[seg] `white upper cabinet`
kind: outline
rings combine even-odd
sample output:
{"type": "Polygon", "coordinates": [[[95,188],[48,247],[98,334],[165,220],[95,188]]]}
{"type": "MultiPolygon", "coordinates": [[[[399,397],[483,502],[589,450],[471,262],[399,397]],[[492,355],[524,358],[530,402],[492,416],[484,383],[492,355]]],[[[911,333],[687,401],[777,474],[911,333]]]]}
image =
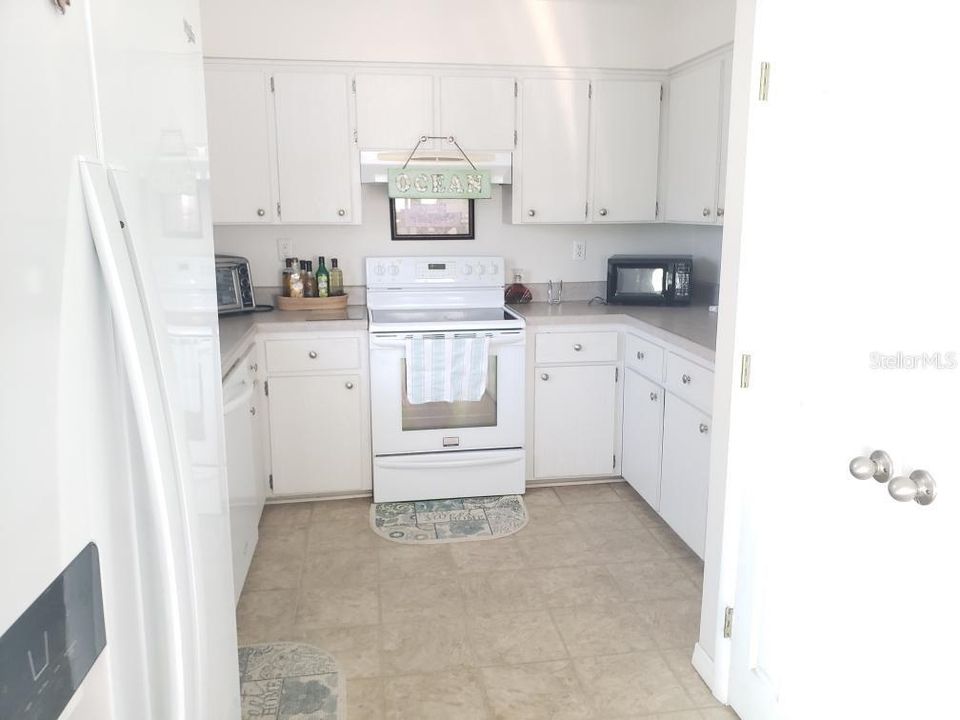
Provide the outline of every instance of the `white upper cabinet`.
{"type": "Polygon", "coordinates": [[[732,77],[732,58],[723,59],[722,82],[721,128],[720,156],[718,186],[717,221],[721,224],[723,223],[725,202],[725,187],[727,164],[727,149],[729,134],[729,122],[731,99],[732,77]]]}
{"type": "Polygon", "coordinates": [[[274,85],[277,137],[277,155],[282,221],[297,223],[351,223],[354,217],[354,189],[358,187],[356,163],[352,162],[352,128],[350,120],[350,87],[347,75],[341,73],[285,72],[274,74],[274,85]]]}
{"type": "Polygon", "coordinates": [[[205,74],[210,162],[212,219],[214,223],[270,223],[276,221],[275,165],[272,150],[272,107],[269,89],[269,74],[261,69],[223,69],[207,66],[205,74]]]}
{"type": "Polygon", "coordinates": [[[661,90],[661,83],[657,81],[615,80],[600,80],[593,83],[592,126],[593,142],[591,220],[595,222],[650,222],[656,220],[661,90]]]}
{"type": "Polygon", "coordinates": [[[590,84],[586,79],[535,78],[523,80],[520,139],[522,153],[520,161],[519,189],[515,178],[513,190],[513,205],[514,221],[533,223],[583,223],[586,219],[588,171],[590,84]]]}
{"type": "Polygon", "coordinates": [[[438,134],[445,136],[453,136],[463,149],[486,150],[513,150],[514,144],[516,98],[515,93],[516,83],[512,77],[460,76],[445,76],[440,78],[440,112],[438,134]]]}
{"type": "Polygon", "coordinates": [[[434,76],[426,74],[363,74],[356,75],[357,130],[359,146],[364,149],[412,149],[421,135],[436,135],[434,124],[434,76]]]}
{"type": "Polygon", "coordinates": [[[675,76],[670,80],[664,187],[664,217],[667,222],[716,223],[720,178],[720,162],[723,61],[714,60],[694,67],[675,76]]]}

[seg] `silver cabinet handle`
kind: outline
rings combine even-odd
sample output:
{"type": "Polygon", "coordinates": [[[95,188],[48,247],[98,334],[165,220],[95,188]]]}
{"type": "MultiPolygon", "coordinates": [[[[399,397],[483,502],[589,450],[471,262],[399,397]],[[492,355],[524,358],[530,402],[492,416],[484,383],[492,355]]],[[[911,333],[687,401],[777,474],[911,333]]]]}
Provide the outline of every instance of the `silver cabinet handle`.
{"type": "Polygon", "coordinates": [[[686,385],[691,384],[692,380],[691,376],[687,374],[683,374],[681,378],[681,380],[682,384],[686,385]]]}
{"type": "Polygon", "coordinates": [[[253,416],[257,415],[256,414],[256,407],[252,406],[251,406],[249,410],[250,414],[253,416]]]}
{"type": "Polygon", "coordinates": [[[541,373],[540,378],[542,379],[541,380],[545,381],[549,380],[549,374],[547,373],[541,373]]]}
{"type": "Polygon", "coordinates": [[[889,493],[896,501],[903,502],[914,501],[921,505],[929,505],[934,501],[937,491],[937,487],[933,477],[925,470],[914,470],[909,477],[903,476],[893,478],[889,483],[888,488],[889,493]]]}
{"type": "Polygon", "coordinates": [[[717,211],[717,216],[719,217],[723,217],[724,215],[724,208],[718,206],[717,211]]]}
{"type": "Polygon", "coordinates": [[[345,209],[341,209],[338,209],[337,214],[341,217],[345,216],[346,212],[345,209]]]}
{"type": "Polygon", "coordinates": [[[637,352],[637,359],[640,360],[644,360],[645,356],[645,353],[643,352],[637,352]]]}
{"type": "Polygon", "coordinates": [[[257,211],[257,215],[260,217],[264,217],[265,215],[265,211],[263,208],[259,208],[257,211]]]}
{"type": "Polygon", "coordinates": [[[317,359],[318,355],[316,351],[309,351],[308,354],[309,358],[313,359],[317,359]]]}
{"type": "Polygon", "coordinates": [[[582,345],[578,343],[577,343],[573,345],[573,347],[574,351],[578,352],[582,350],[582,345]]]}
{"type": "Polygon", "coordinates": [[[528,212],[528,216],[533,217],[536,215],[536,211],[533,209],[529,209],[528,212]]]}
{"type": "Polygon", "coordinates": [[[701,214],[705,217],[709,217],[711,214],[711,209],[709,208],[704,208],[701,214]]]}
{"type": "Polygon", "coordinates": [[[654,401],[658,400],[659,396],[657,392],[651,392],[649,396],[650,400],[654,401]]]}
{"type": "Polygon", "coordinates": [[[707,433],[709,429],[708,425],[704,423],[700,423],[699,426],[699,431],[702,435],[707,433]]]}
{"type": "Polygon", "coordinates": [[[871,453],[869,457],[863,456],[854,458],[849,465],[849,471],[855,478],[863,480],[871,477],[882,484],[890,480],[892,472],[892,461],[889,455],[880,449],[871,453]]]}
{"type": "Polygon", "coordinates": [[[354,383],[348,380],[345,384],[346,389],[351,390],[354,388],[354,383]]]}
{"type": "Polygon", "coordinates": [[[606,216],[608,211],[607,210],[606,208],[601,208],[599,211],[599,215],[602,216],[606,216]]]}

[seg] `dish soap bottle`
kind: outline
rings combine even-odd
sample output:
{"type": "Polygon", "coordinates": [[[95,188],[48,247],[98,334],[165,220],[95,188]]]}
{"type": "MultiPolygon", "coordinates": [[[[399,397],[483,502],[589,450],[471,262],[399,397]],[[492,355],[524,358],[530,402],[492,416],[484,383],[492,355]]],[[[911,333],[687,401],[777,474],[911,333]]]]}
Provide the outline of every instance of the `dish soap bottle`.
{"type": "Polygon", "coordinates": [[[329,271],[329,296],[341,296],[344,294],[343,279],[343,274],[338,265],[338,260],[335,258],[331,258],[331,268],[329,271]]]}
{"type": "Polygon", "coordinates": [[[300,263],[303,277],[304,289],[304,297],[313,298],[318,297],[318,287],[316,278],[313,273],[312,261],[307,260],[300,263]]]}
{"type": "Polygon", "coordinates": [[[318,267],[316,273],[317,297],[328,297],[330,288],[330,279],[329,274],[325,266],[325,260],[324,256],[318,256],[318,267]]]}
{"type": "Polygon", "coordinates": [[[532,298],[532,293],[526,286],[522,284],[522,269],[513,269],[514,282],[505,288],[505,302],[508,304],[523,304],[531,302],[532,298]]]}

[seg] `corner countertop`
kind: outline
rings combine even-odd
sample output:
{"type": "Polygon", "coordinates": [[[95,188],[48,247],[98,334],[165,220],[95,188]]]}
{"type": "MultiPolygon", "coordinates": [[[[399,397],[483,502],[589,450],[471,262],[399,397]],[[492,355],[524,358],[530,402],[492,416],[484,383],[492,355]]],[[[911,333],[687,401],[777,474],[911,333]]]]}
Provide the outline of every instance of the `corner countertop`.
{"type": "Polygon", "coordinates": [[[644,306],[589,304],[583,301],[571,301],[553,305],[542,301],[519,305],[510,305],[511,309],[522,316],[529,327],[553,326],[565,324],[621,324],[635,327],[649,336],[661,339],[711,363],[715,360],[717,325],[717,313],[709,311],[706,305],[694,305],[682,307],[644,306]]]}
{"type": "Polygon", "coordinates": [[[342,310],[332,311],[293,311],[289,312],[274,310],[263,312],[224,315],[219,318],[219,328],[221,363],[221,371],[224,375],[240,358],[253,341],[256,332],[354,331],[367,329],[367,309],[365,305],[351,305],[342,310]]]}

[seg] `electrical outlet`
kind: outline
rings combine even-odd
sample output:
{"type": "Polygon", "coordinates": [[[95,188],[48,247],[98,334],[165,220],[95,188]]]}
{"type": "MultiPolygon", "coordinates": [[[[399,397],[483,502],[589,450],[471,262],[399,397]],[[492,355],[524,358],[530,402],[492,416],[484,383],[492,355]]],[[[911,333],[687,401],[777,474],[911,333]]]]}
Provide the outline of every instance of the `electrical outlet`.
{"type": "Polygon", "coordinates": [[[293,246],[293,242],[291,238],[278,238],[277,243],[277,250],[279,258],[282,261],[289,257],[294,257],[293,246]]]}
{"type": "Polygon", "coordinates": [[[572,259],[576,261],[581,261],[585,260],[586,249],[585,246],[585,240],[578,239],[573,241],[572,252],[572,259]]]}

